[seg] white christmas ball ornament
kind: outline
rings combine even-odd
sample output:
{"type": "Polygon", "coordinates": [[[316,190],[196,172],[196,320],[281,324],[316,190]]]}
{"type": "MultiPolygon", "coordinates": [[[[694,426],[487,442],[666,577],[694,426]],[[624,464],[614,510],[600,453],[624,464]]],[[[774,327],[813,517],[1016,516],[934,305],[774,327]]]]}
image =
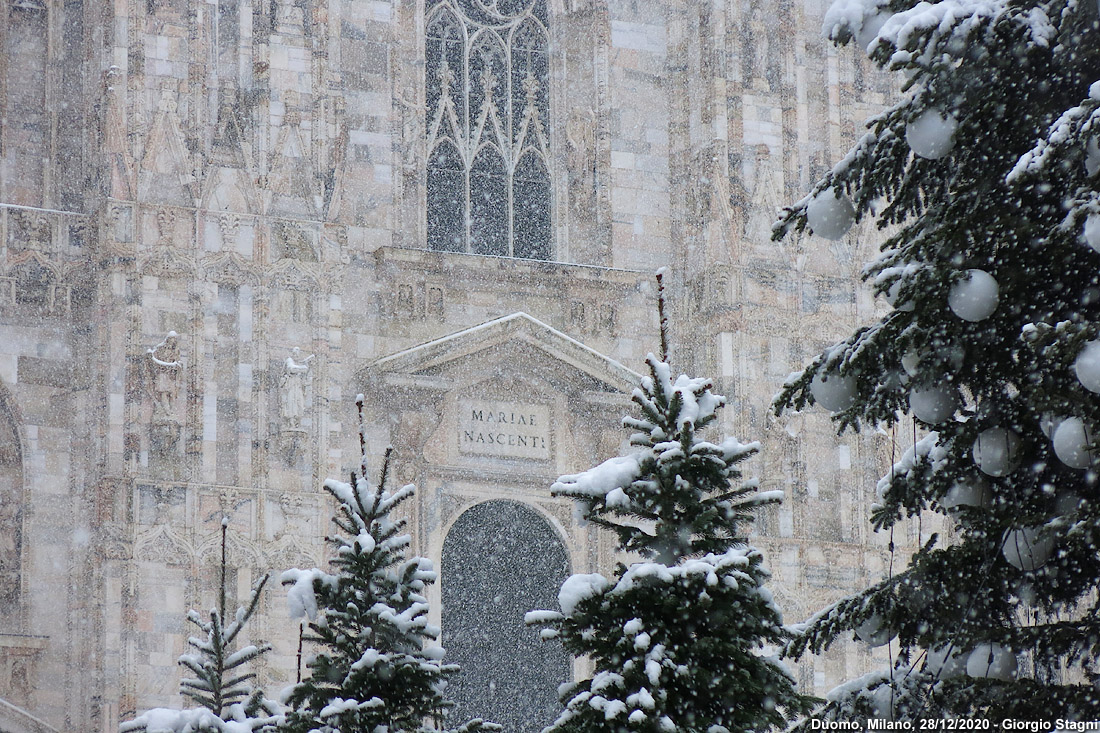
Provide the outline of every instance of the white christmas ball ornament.
{"type": "Polygon", "coordinates": [[[1090,214],[1086,219],[1083,227],[1082,236],[1086,244],[1100,253],[1100,215],[1094,214],[1090,214]]]}
{"type": "Polygon", "coordinates": [[[972,455],[976,464],[983,473],[996,477],[1004,476],[1012,472],[1018,466],[1018,457],[1019,439],[1015,432],[998,426],[985,430],[978,435],[972,447],[972,455]]]}
{"type": "Polygon", "coordinates": [[[843,376],[836,374],[823,375],[819,372],[813,379],[810,386],[811,392],[816,402],[829,411],[836,412],[847,409],[854,404],[856,397],[856,380],[850,376],[843,376]]]}
{"type": "Polygon", "coordinates": [[[915,416],[922,421],[929,424],[938,424],[950,418],[959,406],[958,392],[955,388],[940,385],[925,388],[915,389],[909,395],[910,409],[915,416]]]}
{"type": "Polygon", "coordinates": [[[1091,452],[1089,448],[1094,438],[1092,431],[1080,417],[1070,417],[1062,421],[1054,432],[1053,437],[1053,448],[1058,458],[1069,467],[1079,469],[1088,468],[1091,464],[1091,452]]]}
{"type": "Polygon", "coordinates": [[[1033,571],[1041,567],[1049,560],[1054,548],[1054,541],[1047,535],[1041,535],[1039,528],[1029,527],[1007,531],[1001,549],[1007,562],[1018,569],[1029,572],[1033,571]]]}
{"type": "Polygon", "coordinates": [[[901,303],[898,303],[899,292],[902,282],[898,278],[882,296],[890,306],[900,311],[913,311],[915,308],[915,304],[911,299],[901,303]]]}
{"type": "Polygon", "coordinates": [[[988,482],[980,477],[965,483],[957,483],[948,491],[939,503],[945,510],[952,511],[961,506],[988,508],[992,506],[993,498],[993,492],[988,482]]]}
{"type": "Polygon", "coordinates": [[[1001,644],[993,643],[984,643],[978,645],[967,658],[966,671],[969,676],[977,678],[985,678],[1009,681],[1016,677],[1017,667],[1017,662],[1015,654],[1001,644]]]}
{"type": "Polygon", "coordinates": [[[883,620],[879,615],[874,614],[853,630],[857,638],[872,647],[881,646],[888,643],[894,636],[894,632],[888,627],[884,625],[883,620]]]}
{"type": "Polygon", "coordinates": [[[1079,381],[1088,390],[1095,393],[1100,393],[1100,341],[1091,341],[1084,344],[1074,363],[1074,370],[1079,381]]]}
{"type": "Polygon", "coordinates": [[[958,127],[958,120],[952,114],[944,114],[937,110],[929,109],[907,124],[905,136],[907,142],[914,153],[920,157],[934,160],[942,158],[950,153],[955,143],[955,133],[958,127]]]}
{"type": "Polygon", "coordinates": [[[844,237],[855,221],[855,210],[849,198],[843,194],[838,197],[835,191],[831,188],[818,193],[809,203],[806,208],[807,221],[814,234],[831,240],[838,240],[844,237]]]}
{"type": "Polygon", "coordinates": [[[969,269],[966,278],[959,281],[952,286],[948,298],[949,307],[958,317],[971,322],[977,322],[989,317],[996,309],[999,298],[999,288],[996,279],[987,272],[977,269],[969,269]]]}
{"type": "Polygon", "coordinates": [[[968,655],[950,642],[928,650],[925,658],[924,671],[936,676],[939,681],[962,675],[965,671],[968,655]]]}
{"type": "Polygon", "coordinates": [[[920,354],[914,350],[909,350],[901,357],[901,364],[906,373],[910,376],[916,376],[919,371],[920,354]]]}

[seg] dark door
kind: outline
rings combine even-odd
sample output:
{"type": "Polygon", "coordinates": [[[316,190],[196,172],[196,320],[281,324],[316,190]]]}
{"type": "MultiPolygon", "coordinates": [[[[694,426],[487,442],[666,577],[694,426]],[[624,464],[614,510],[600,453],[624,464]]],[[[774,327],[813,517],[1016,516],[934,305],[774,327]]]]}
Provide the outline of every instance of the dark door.
{"type": "Polygon", "coordinates": [[[555,719],[560,709],[556,687],[571,678],[571,660],[557,641],[540,641],[537,630],[524,626],[523,617],[527,611],[545,609],[556,610],[558,590],[569,573],[567,554],[553,527],[535,511],[516,502],[499,500],[479,504],[462,513],[444,540],[441,574],[442,608],[442,641],[447,653],[445,661],[460,665],[461,671],[452,678],[445,697],[457,703],[448,720],[455,725],[477,716],[503,725],[505,733],[536,733],[555,719]]]}

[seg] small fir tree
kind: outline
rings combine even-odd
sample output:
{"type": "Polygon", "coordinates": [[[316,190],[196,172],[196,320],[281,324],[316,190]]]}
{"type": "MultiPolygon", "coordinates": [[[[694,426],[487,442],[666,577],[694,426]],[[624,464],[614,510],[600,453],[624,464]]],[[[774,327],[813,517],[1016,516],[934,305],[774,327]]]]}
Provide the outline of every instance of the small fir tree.
{"type": "Polygon", "coordinates": [[[178,662],[196,676],[181,680],[180,693],[202,706],[194,709],[175,710],[158,708],[150,710],[119,728],[124,733],[144,731],[150,733],[240,733],[274,727],[282,706],[265,698],[261,690],[252,690],[247,683],[256,675],[242,670],[244,665],[270,650],[270,644],[249,645],[232,652],[236,638],[256,609],[269,575],[265,574],[253,587],[247,605],[238,607],[232,621],[226,624],[226,543],[229,518],[223,518],[221,533],[221,557],[219,577],[218,606],[210,611],[208,621],[196,610],[189,611],[187,618],[203,632],[204,638],[190,637],[187,643],[197,651],[181,655],[178,662]]]}
{"type": "Polygon", "coordinates": [[[561,689],[566,708],[546,733],[649,731],[716,733],[768,730],[810,710],[814,700],[796,693],[794,680],[780,662],[764,653],[764,647],[785,642],[780,613],[764,585],[768,577],[759,551],[749,546],[743,529],[759,506],[780,502],[781,492],[758,493],[755,481],[741,482],[737,465],[758,450],[758,444],[742,444],[730,437],[717,444],[701,439],[698,434],[713,422],[726,399],[711,392],[709,380],[680,376],[673,381],[668,359],[661,293],[662,357],[648,356],[649,374],[632,395],[641,417],[624,417],[635,450],[584,472],[561,477],[552,487],[553,494],[576,499],[588,520],[617,534],[619,551],[641,555],[642,561],[619,565],[611,580],[599,574],[574,575],[563,584],[559,597],[562,612],[538,611],[526,615],[528,624],[543,626],[543,638],[559,637],[570,653],[592,659],[595,675],[561,689]]]}
{"type": "Polygon", "coordinates": [[[881,530],[930,508],[953,518],[958,541],[945,545],[935,538],[914,555],[908,569],[822,611],[802,627],[789,651],[796,656],[825,648],[847,630],[877,645],[897,636],[894,667],[837,688],[821,715],[829,719],[974,717],[985,719],[1100,719],[1100,606],[1100,502],[1097,493],[1100,359],[1100,6],[1091,0],[944,0],[842,0],[826,13],[824,31],[837,43],[855,42],[880,68],[904,72],[903,99],[867,123],[868,132],[805,199],[783,212],[775,236],[806,227],[828,238],[841,238],[852,222],[868,216],[894,232],[864,275],[896,310],[819,356],[777,399],[776,411],[817,403],[832,411],[841,431],[865,423],[890,427],[908,412],[928,432],[882,481],[871,521],[881,530]]]}
{"type": "MultiPolygon", "coordinates": [[[[386,490],[390,451],[386,452],[378,485],[368,483],[362,394],[357,399],[362,460],[358,471],[351,474],[350,484],[330,479],[323,486],[340,504],[334,521],[340,532],[327,539],[335,549],[332,574],[316,569],[284,572],[281,582],[288,587],[291,616],[309,618],[306,640],[323,648],[308,664],[312,674],[292,688],[286,700],[291,707],[283,727],[288,731],[335,733],[397,733],[436,730],[448,704],[441,695],[447,678],[459,668],[442,662],[443,649],[424,646],[438,638],[439,629],[429,624],[425,588],[437,578],[428,560],[418,557],[406,559],[405,552],[410,542],[403,520],[392,519],[391,512],[414,494],[410,484],[392,493],[386,490]]],[[[465,733],[499,730],[499,726],[474,719],[457,729],[465,733]]]]}

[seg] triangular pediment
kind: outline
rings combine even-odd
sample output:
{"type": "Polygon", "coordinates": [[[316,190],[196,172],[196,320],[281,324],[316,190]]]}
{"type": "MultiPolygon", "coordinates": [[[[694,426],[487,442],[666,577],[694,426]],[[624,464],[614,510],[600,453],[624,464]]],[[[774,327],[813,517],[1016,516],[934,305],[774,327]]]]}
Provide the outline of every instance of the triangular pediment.
{"type": "Polygon", "coordinates": [[[239,105],[230,103],[227,99],[222,105],[219,112],[211,148],[211,157],[214,164],[228,167],[245,168],[251,151],[244,134],[239,114],[239,105]]]}
{"type": "Polygon", "coordinates": [[[134,546],[134,558],[147,562],[159,562],[166,565],[189,566],[195,562],[195,552],[185,537],[164,524],[160,524],[153,527],[149,530],[139,534],[135,539],[134,546]]]}
{"type": "Polygon", "coordinates": [[[282,259],[268,269],[265,280],[270,286],[282,290],[315,291],[321,288],[321,277],[317,267],[308,263],[301,263],[292,259],[282,259]]]}
{"type": "Polygon", "coordinates": [[[142,201],[190,206],[194,203],[191,188],[194,181],[191,158],[184,140],[173,94],[165,90],[152,129],[146,142],[146,153],[141,165],[138,184],[138,196],[142,201]]]}
{"type": "Polygon", "coordinates": [[[310,218],[316,217],[320,200],[313,178],[308,150],[299,125],[292,121],[284,124],[280,131],[271,163],[267,189],[269,200],[267,213],[275,215],[310,218]]]}
{"type": "Polygon", "coordinates": [[[783,185],[783,172],[780,167],[778,157],[768,150],[767,146],[761,145],[757,150],[753,178],[752,195],[753,207],[746,227],[744,240],[748,245],[756,248],[756,255],[763,250],[773,254],[779,251],[784,257],[786,266],[800,268],[798,259],[802,249],[802,241],[800,237],[786,237],[778,243],[772,243],[772,226],[777,214],[786,201],[783,185]]]}
{"type": "Polygon", "coordinates": [[[246,169],[223,166],[215,166],[208,169],[203,185],[202,204],[207,210],[217,212],[232,212],[250,214],[260,210],[260,196],[254,185],[250,174],[246,169]]]}
{"type": "Polygon", "coordinates": [[[380,380],[394,386],[421,387],[446,391],[459,385],[475,366],[477,371],[491,370],[502,377],[529,371],[548,381],[561,383],[561,387],[586,392],[630,393],[642,376],[623,365],[525,313],[519,312],[380,358],[366,369],[366,381],[380,380]]]}
{"type": "Polygon", "coordinates": [[[105,116],[103,149],[107,157],[110,195],[114,198],[128,200],[133,198],[136,187],[135,175],[136,167],[126,136],[126,125],[120,98],[120,91],[112,89],[107,95],[107,107],[105,116]]]}
{"type": "Polygon", "coordinates": [[[36,717],[29,712],[5,700],[0,697],[0,730],[9,733],[58,733],[57,729],[36,717]]]}

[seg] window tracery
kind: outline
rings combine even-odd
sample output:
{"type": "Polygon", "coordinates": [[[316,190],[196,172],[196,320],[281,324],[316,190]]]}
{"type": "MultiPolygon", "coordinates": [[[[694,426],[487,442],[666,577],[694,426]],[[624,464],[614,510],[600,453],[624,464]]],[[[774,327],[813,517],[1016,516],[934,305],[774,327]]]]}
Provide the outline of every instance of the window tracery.
{"type": "Polygon", "coordinates": [[[551,258],[551,195],[549,173],[549,41],[546,0],[432,0],[428,4],[426,30],[427,164],[427,243],[428,249],[538,259],[551,258]]]}

